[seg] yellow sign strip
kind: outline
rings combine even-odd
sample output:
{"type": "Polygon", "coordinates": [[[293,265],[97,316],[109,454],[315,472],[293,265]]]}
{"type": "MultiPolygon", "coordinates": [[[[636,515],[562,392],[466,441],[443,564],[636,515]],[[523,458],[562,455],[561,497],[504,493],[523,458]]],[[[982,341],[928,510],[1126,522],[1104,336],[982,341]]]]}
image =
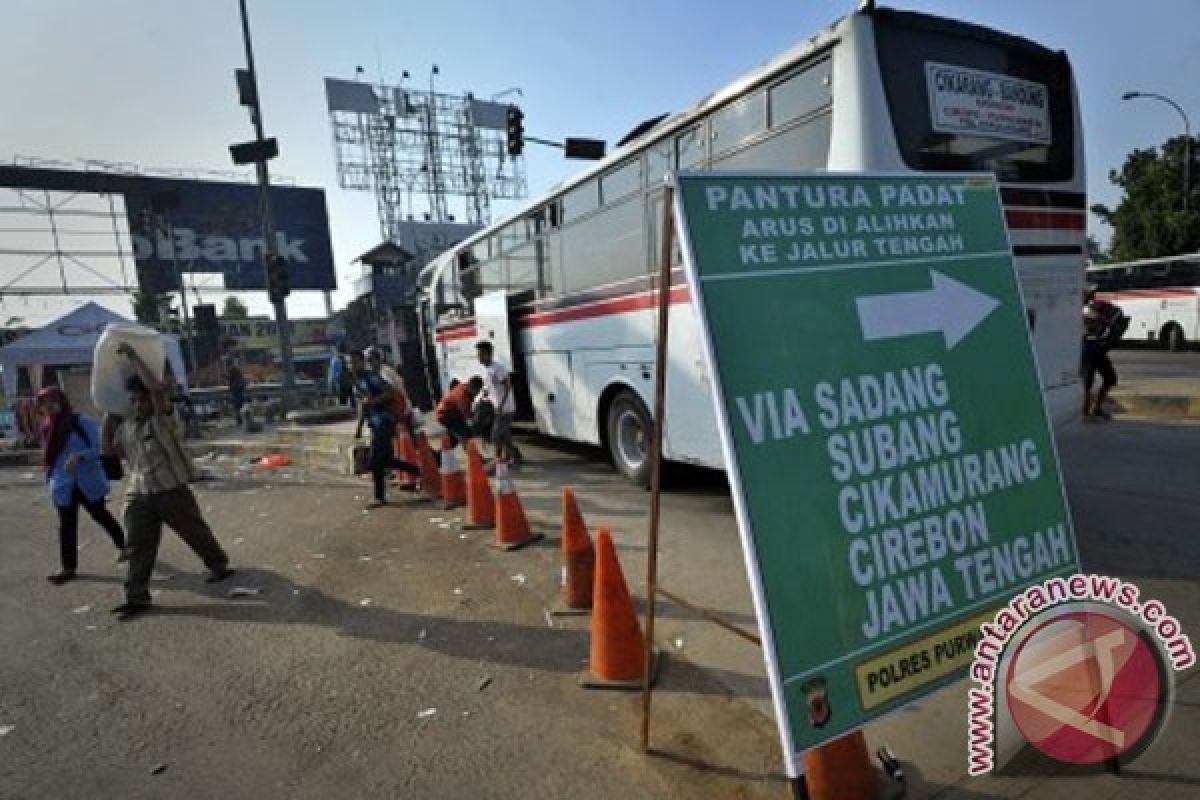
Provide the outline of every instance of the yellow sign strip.
{"type": "Polygon", "coordinates": [[[993,609],[855,666],[855,676],[861,704],[864,710],[869,710],[921,689],[970,664],[981,635],[979,629],[983,623],[993,618],[996,613],[993,609]]]}

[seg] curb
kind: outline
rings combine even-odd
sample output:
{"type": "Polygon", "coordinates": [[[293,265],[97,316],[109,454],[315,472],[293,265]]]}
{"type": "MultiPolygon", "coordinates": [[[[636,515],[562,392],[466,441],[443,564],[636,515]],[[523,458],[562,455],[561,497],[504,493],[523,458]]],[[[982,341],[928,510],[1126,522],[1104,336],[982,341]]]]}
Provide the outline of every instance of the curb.
{"type": "Polygon", "coordinates": [[[1175,395],[1132,393],[1112,393],[1111,398],[1118,404],[1118,412],[1124,415],[1168,419],[1200,419],[1200,395],[1175,395]]]}

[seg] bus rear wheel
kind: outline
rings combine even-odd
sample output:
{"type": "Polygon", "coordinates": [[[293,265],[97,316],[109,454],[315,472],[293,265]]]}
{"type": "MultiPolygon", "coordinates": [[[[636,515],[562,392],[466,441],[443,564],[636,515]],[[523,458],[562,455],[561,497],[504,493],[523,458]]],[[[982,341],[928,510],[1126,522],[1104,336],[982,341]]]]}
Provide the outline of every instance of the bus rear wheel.
{"type": "Polygon", "coordinates": [[[637,485],[648,487],[650,482],[650,444],[653,428],[651,417],[644,404],[636,394],[629,390],[622,390],[614,398],[609,407],[606,423],[608,451],[613,464],[620,474],[637,485]]]}
{"type": "Polygon", "coordinates": [[[1186,340],[1182,328],[1176,323],[1172,322],[1165,327],[1160,338],[1164,345],[1165,349],[1174,352],[1178,352],[1184,350],[1186,345],[1186,340]]]}

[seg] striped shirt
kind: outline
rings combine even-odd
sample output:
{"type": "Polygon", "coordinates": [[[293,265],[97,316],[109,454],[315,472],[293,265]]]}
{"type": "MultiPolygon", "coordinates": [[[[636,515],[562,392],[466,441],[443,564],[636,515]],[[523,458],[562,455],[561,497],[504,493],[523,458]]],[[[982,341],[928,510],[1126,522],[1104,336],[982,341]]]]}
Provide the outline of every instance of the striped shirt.
{"type": "Polygon", "coordinates": [[[118,440],[128,466],[127,494],[131,496],[154,494],[185,486],[193,477],[193,465],[182,444],[183,424],[177,415],[152,416],[142,422],[131,416],[123,421],[118,431],[118,440]]]}

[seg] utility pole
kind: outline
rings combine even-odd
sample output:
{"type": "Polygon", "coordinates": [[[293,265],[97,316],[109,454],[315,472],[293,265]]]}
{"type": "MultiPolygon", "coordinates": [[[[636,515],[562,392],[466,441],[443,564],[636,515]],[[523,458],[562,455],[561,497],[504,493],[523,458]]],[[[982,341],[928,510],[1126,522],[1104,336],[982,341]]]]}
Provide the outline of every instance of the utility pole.
{"type": "MultiPolygon", "coordinates": [[[[283,370],[282,404],[285,412],[293,407],[293,398],[295,378],[291,344],[291,333],[287,315],[285,297],[273,292],[272,300],[277,324],[283,370]]],[[[264,243],[264,277],[270,272],[269,266],[277,257],[277,248],[271,212],[269,174],[265,156],[255,160],[260,196],[260,206],[264,243]]],[[[251,116],[256,136],[255,142],[261,147],[265,147],[264,129],[251,41],[246,0],[239,0],[241,19],[246,56],[249,87],[251,116]]],[[[268,277],[269,292],[272,284],[268,277]]]]}

